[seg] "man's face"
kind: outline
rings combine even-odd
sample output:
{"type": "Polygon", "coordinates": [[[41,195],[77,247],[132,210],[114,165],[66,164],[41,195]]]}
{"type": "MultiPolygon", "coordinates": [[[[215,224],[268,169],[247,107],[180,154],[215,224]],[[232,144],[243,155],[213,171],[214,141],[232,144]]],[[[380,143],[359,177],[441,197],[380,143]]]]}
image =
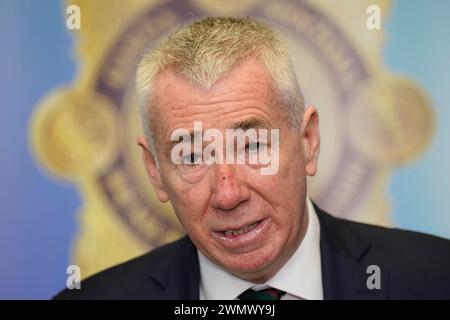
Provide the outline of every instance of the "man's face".
{"type": "Polygon", "coordinates": [[[242,278],[253,281],[263,281],[272,276],[291,256],[303,238],[307,226],[306,191],[306,175],[315,175],[320,142],[317,111],[309,107],[305,112],[301,126],[297,129],[291,126],[287,109],[281,105],[269,73],[263,64],[253,59],[247,59],[234,68],[230,73],[220,80],[207,92],[193,86],[186,80],[169,70],[158,77],[155,84],[155,117],[152,123],[160,166],[158,170],[143,137],[138,140],[144,148],[145,164],[159,200],[164,202],[170,200],[178,217],[192,241],[201,252],[213,262],[242,278]],[[203,130],[215,128],[223,132],[240,124],[255,124],[271,129],[279,129],[279,169],[275,175],[262,175],[259,167],[248,164],[219,164],[192,166],[174,164],[171,159],[170,141],[172,132],[180,127],[192,132],[194,121],[201,121],[203,130]]]}

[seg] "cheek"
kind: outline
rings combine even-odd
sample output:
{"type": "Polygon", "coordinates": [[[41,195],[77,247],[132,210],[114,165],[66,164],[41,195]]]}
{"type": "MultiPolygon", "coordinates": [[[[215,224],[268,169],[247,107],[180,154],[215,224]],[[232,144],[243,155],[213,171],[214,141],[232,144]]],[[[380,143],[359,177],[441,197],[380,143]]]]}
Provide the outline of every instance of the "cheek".
{"type": "Polygon", "coordinates": [[[200,183],[194,185],[185,183],[179,179],[173,179],[167,184],[170,201],[180,221],[185,228],[187,232],[193,231],[196,232],[203,228],[206,220],[204,219],[208,204],[209,199],[208,186],[200,183]]]}
{"type": "Polygon", "coordinates": [[[261,175],[259,170],[253,170],[248,176],[249,182],[255,190],[259,193],[270,203],[274,206],[277,204],[284,205],[292,203],[293,195],[298,195],[299,199],[306,195],[306,177],[304,168],[300,156],[293,156],[287,153],[281,153],[279,171],[274,175],[261,175]]]}
{"type": "Polygon", "coordinates": [[[248,176],[251,181],[252,186],[257,193],[267,201],[274,210],[273,221],[278,229],[282,234],[289,233],[295,226],[295,222],[299,221],[306,194],[306,178],[301,156],[301,152],[300,148],[296,148],[292,145],[290,149],[280,152],[280,165],[278,173],[274,175],[261,175],[257,170],[248,176]]]}
{"type": "Polygon", "coordinates": [[[300,146],[300,141],[296,141],[299,139],[292,138],[292,140],[297,142],[287,145],[283,152],[280,152],[280,168],[277,180],[278,185],[282,186],[283,193],[282,194],[283,197],[291,199],[292,203],[292,195],[298,195],[302,200],[306,195],[306,174],[302,148],[300,146]],[[289,193],[285,191],[289,189],[289,193]]]}

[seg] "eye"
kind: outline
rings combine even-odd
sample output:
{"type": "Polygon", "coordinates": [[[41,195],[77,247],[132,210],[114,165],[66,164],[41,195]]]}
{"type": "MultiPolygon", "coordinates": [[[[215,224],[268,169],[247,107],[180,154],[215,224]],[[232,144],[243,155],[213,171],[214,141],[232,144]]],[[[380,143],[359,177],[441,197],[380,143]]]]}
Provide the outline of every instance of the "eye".
{"type": "Polygon", "coordinates": [[[259,150],[260,148],[264,147],[264,143],[258,141],[256,142],[251,142],[246,144],[245,148],[250,152],[255,152],[259,150]]]}
{"type": "Polygon", "coordinates": [[[202,160],[202,156],[198,154],[192,153],[185,155],[182,159],[182,164],[184,165],[191,166],[195,166],[201,164],[202,160]]]}

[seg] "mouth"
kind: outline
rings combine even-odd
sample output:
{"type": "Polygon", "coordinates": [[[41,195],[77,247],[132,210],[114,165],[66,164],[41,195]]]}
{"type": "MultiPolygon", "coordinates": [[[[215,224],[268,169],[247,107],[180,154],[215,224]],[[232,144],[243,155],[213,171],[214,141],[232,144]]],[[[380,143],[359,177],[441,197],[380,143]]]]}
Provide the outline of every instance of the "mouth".
{"type": "Polygon", "coordinates": [[[234,247],[240,247],[251,243],[261,237],[263,232],[267,230],[270,222],[270,218],[266,218],[243,226],[235,229],[228,229],[220,231],[212,231],[214,238],[218,240],[227,246],[234,247]]]}

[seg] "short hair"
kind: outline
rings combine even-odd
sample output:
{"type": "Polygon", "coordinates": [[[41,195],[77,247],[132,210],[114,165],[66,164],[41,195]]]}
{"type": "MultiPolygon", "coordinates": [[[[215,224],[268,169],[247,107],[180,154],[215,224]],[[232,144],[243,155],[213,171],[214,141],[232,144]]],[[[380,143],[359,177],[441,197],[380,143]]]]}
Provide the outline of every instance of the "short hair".
{"type": "Polygon", "coordinates": [[[158,163],[154,142],[154,134],[151,126],[152,114],[152,99],[154,80],[161,73],[167,70],[171,70],[189,80],[193,85],[206,91],[217,81],[229,73],[236,64],[246,58],[253,57],[264,63],[274,81],[275,87],[279,94],[282,102],[288,109],[292,126],[298,129],[304,109],[304,101],[292,63],[280,35],[265,23],[250,18],[228,17],[207,17],[177,29],[164,38],[150,51],[144,55],[138,67],[136,78],[136,87],[141,110],[141,118],[145,136],[151,152],[158,163]]]}

